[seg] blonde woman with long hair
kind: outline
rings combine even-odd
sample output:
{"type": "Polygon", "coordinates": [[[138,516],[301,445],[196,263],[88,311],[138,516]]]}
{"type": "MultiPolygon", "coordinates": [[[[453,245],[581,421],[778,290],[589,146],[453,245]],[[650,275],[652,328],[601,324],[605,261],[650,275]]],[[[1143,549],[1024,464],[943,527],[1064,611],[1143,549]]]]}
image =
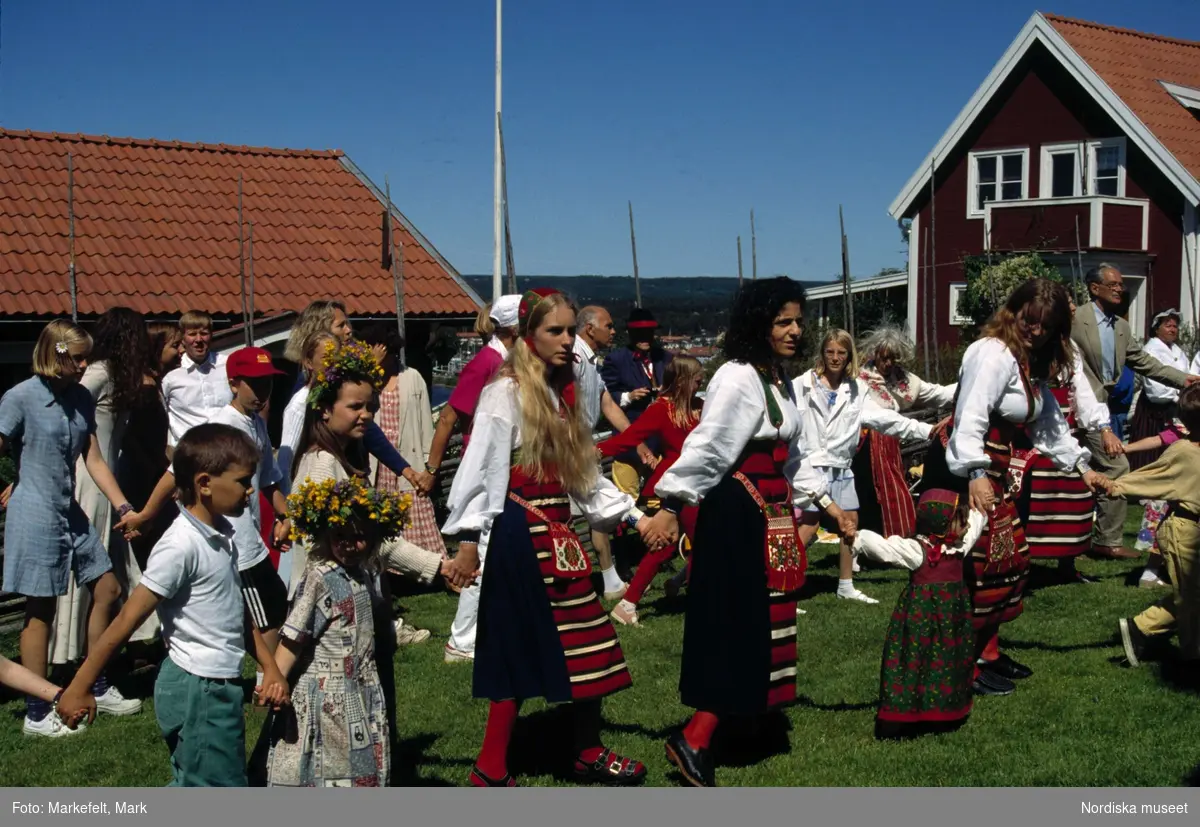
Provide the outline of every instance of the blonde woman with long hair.
{"type": "MultiPolygon", "coordinates": [[[[642,491],[642,500],[651,511],[658,511],[661,503],[653,492],[657,483],[679,457],[684,441],[700,421],[701,401],[696,395],[703,380],[702,364],[693,357],[679,355],[673,358],[664,371],[664,386],[660,396],[627,430],[599,444],[598,449],[602,456],[615,456],[636,447],[650,437],[657,437],[662,456],[642,491]]],[[[640,599],[658,571],[677,550],[677,545],[671,544],[650,552],[641,561],[625,595],[611,613],[613,619],[625,625],[639,625],[637,609],[640,599]]],[[[686,507],[681,510],[680,520],[684,535],[691,542],[695,536],[696,508],[686,507]]]]}
{"type": "Polygon", "coordinates": [[[643,764],[605,748],[600,738],[600,700],[631,685],[631,678],[613,627],[590,582],[590,562],[569,524],[572,499],[595,529],[608,531],[623,521],[644,532],[650,523],[629,498],[599,474],[589,426],[575,398],[573,363],[576,312],[567,298],[555,290],[525,292],[519,304],[519,335],[497,377],[481,392],[470,440],[449,496],[450,515],[442,533],[460,541],[458,556],[467,568],[477,569],[479,535],[489,534],[488,560],[483,572],[474,671],[474,695],[491,701],[482,749],[468,780],[475,786],[516,786],[507,768],[507,753],[521,700],[542,697],[553,703],[572,703],[575,748],[574,777],[617,786],[640,782],[647,772],[643,764]]]}
{"type": "MultiPolygon", "coordinates": [[[[830,495],[856,526],[859,506],[852,467],[864,428],[902,439],[925,439],[932,426],[902,416],[871,401],[866,385],[858,378],[859,366],[853,338],[845,330],[833,329],[824,336],[812,369],[796,378],[793,383],[798,407],[804,419],[806,457],[816,472],[823,474],[828,482],[830,495]]],[[[876,605],[879,601],[857,589],[853,584],[854,558],[851,544],[844,535],[840,542],[838,598],[876,605]]],[[[809,546],[816,535],[819,519],[817,509],[811,505],[801,513],[801,538],[809,546]]]]}

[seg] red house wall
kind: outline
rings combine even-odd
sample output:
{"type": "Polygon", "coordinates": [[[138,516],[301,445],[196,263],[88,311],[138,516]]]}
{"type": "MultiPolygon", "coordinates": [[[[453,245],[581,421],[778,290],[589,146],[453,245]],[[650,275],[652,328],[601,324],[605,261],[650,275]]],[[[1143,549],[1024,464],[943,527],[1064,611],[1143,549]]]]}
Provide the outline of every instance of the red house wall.
{"type": "MultiPolygon", "coordinates": [[[[918,263],[918,311],[916,338],[922,339],[926,330],[928,250],[933,249],[936,275],[936,322],[938,342],[953,344],[959,342],[961,329],[948,324],[950,284],[965,282],[963,258],[984,253],[984,219],[966,218],[969,151],[1029,147],[1029,197],[1038,197],[1042,144],[1114,137],[1124,134],[1093,100],[1040,45],[1035,45],[1006,81],[947,162],[941,162],[936,179],[936,235],[932,229],[929,195],[921,195],[908,213],[919,215],[918,231],[909,241],[918,263]]],[[[1155,309],[1179,302],[1182,249],[1182,197],[1132,141],[1126,141],[1126,198],[1149,198],[1148,252],[1153,255],[1146,291],[1148,320],[1155,309]]],[[[1105,248],[1127,249],[1133,227],[1125,220],[1105,224],[1105,248]]],[[[1074,218],[1065,226],[1038,229],[1037,236],[1066,234],[1074,247],[1074,218]]],[[[1001,214],[1021,212],[1014,208],[993,211],[993,219],[1007,222],[1005,232],[1012,232],[1021,219],[1016,215],[1000,219],[1001,214]]],[[[1085,215],[1079,221],[1083,244],[1087,244],[1085,215]]],[[[1137,227],[1136,247],[1140,247],[1140,214],[1137,227]]]]}

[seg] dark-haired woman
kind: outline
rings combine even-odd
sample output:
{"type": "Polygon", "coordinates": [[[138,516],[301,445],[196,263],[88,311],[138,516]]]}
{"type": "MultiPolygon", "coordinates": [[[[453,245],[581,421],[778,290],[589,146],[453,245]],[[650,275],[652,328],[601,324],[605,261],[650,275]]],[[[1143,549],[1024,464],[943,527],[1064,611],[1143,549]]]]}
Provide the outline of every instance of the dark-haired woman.
{"type": "Polygon", "coordinates": [[[710,380],[699,425],[686,439],[680,456],[654,488],[664,505],[647,532],[651,542],[660,532],[675,540],[679,535],[678,514],[685,506],[699,506],[686,613],[680,687],[682,703],[697,710],[688,724],[666,741],[667,756],[691,785],[712,787],[715,782],[710,743],[719,721],[730,716],[758,716],[795,699],[796,661],[796,592],[804,583],[806,560],[792,510],[815,502],[852,542],[855,533],[852,521],[828,496],[826,480],[803,459],[802,420],[780,362],[795,357],[802,332],[804,292],[798,283],[783,277],[749,283],[736,296],[725,341],[726,362],[710,380]]]}
{"type": "Polygon", "coordinates": [[[922,488],[945,488],[968,493],[971,507],[988,515],[987,527],[966,561],[965,579],[971,592],[978,667],[972,690],[981,695],[1011,694],[1015,687],[1013,680],[1029,677],[1033,671],[999,651],[999,626],[1020,616],[1029,563],[1029,548],[1013,498],[1014,481],[1013,450],[1027,439],[1040,454],[1051,459],[1059,471],[1078,471],[1093,493],[1104,479],[1088,467],[1089,453],[1074,440],[1050,385],[1051,380],[1072,375],[1076,365],[1074,345],[1070,341],[1071,317],[1069,293],[1061,285],[1037,278],[1020,286],[984,327],[981,337],[966,350],[960,371],[955,415],[936,429],[925,464],[922,488]]]}
{"type": "MultiPolygon", "coordinates": [[[[96,435],[102,456],[111,469],[119,468],[118,457],[131,414],[141,400],[144,369],[148,363],[151,346],[145,320],[140,313],[126,307],[115,307],[99,316],[93,331],[94,345],[90,362],[80,382],[95,402],[96,435]]],[[[141,569],[124,536],[111,530],[116,518],[110,503],[85,469],[81,458],[76,465],[75,497],[110,555],[114,574],[120,585],[123,598],[127,597],[140,580],[141,569]]],[[[49,662],[56,664],[73,662],[85,655],[91,602],[88,590],[71,578],[68,593],[58,599],[49,662]]],[[[130,637],[135,643],[153,640],[158,630],[157,618],[153,615],[130,637]]]]}

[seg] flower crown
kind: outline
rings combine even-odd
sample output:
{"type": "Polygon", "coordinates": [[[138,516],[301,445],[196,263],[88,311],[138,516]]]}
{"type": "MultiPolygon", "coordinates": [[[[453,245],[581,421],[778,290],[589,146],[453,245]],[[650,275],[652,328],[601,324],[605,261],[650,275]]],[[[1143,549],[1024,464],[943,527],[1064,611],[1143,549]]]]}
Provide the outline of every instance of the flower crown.
{"type": "Polygon", "coordinates": [[[409,523],[408,514],[412,501],[411,494],[397,494],[366,486],[358,477],[339,481],[328,479],[318,483],[307,478],[288,498],[287,516],[292,525],[292,537],[294,541],[317,538],[323,532],[342,527],[372,528],[381,540],[391,539],[400,534],[409,523]]]}
{"type": "Polygon", "coordinates": [[[327,343],[320,367],[308,396],[308,405],[316,410],[336,397],[336,388],[345,381],[361,381],[370,383],[377,392],[384,385],[384,371],[368,346],[355,340],[348,343],[339,345],[332,341],[327,343]]]}

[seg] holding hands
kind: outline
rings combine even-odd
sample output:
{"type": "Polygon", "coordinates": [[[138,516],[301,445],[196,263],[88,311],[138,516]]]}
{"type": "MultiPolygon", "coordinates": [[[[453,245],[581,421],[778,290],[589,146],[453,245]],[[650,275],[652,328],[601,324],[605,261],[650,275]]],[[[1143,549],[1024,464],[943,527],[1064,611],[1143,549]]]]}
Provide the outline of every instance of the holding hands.
{"type": "Polygon", "coordinates": [[[636,527],[644,542],[652,550],[656,550],[678,542],[679,536],[679,526],[678,517],[669,511],[663,509],[651,518],[643,517],[638,523],[636,527]]]}

